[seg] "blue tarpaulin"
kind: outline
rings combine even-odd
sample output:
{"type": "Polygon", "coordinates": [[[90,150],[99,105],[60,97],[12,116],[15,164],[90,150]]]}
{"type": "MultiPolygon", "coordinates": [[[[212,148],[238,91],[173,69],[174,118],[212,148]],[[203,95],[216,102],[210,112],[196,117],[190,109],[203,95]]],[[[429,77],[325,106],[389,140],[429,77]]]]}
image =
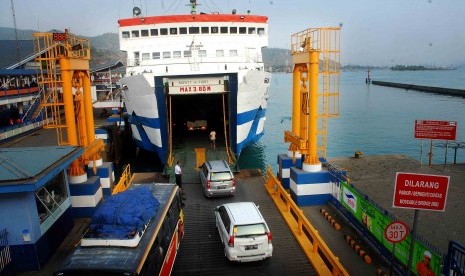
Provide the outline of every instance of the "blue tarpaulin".
{"type": "Polygon", "coordinates": [[[106,238],[123,239],[132,238],[136,232],[141,231],[144,227],[155,215],[160,204],[154,196],[149,188],[145,187],[139,187],[122,192],[112,196],[103,203],[96,211],[92,219],[90,227],[90,235],[99,238],[106,238]]]}

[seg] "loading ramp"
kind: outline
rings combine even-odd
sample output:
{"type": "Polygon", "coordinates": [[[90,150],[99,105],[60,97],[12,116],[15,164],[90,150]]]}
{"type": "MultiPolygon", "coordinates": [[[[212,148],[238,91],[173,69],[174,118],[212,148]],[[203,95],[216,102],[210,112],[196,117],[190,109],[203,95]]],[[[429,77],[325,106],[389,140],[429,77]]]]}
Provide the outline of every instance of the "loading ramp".
{"type": "Polygon", "coordinates": [[[237,189],[235,197],[215,198],[204,198],[200,183],[193,178],[189,178],[189,183],[184,182],[184,189],[186,196],[184,211],[185,217],[185,235],[183,239],[177,256],[172,275],[264,275],[318,275],[311,265],[273,202],[269,197],[264,187],[265,180],[262,173],[257,170],[243,170],[235,175],[237,180],[237,189]],[[240,201],[252,201],[260,206],[260,210],[272,232],[273,240],[273,255],[269,260],[249,263],[235,263],[228,261],[224,255],[222,243],[215,225],[214,208],[218,205],[229,202],[238,202],[240,201]]]}

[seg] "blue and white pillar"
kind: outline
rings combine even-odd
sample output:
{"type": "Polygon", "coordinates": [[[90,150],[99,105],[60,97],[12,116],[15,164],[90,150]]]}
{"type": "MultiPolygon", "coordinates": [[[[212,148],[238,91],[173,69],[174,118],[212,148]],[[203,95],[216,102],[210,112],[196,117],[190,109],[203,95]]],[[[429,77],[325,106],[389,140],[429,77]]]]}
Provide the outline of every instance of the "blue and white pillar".
{"type": "Polygon", "coordinates": [[[99,176],[92,176],[88,177],[87,173],[79,176],[69,176],[70,198],[74,217],[91,217],[97,208],[100,204],[102,199],[102,190],[99,176]]]}
{"type": "Polygon", "coordinates": [[[281,183],[284,189],[289,189],[290,187],[290,171],[291,167],[301,167],[302,165],[302,159],[300,154],[296,154],[295,160],[295,164],[293,163],[292,152],[289,154],[282,154],[278,155],[277,160],[278,166],[278,174],[277,176],[281,183]]]}

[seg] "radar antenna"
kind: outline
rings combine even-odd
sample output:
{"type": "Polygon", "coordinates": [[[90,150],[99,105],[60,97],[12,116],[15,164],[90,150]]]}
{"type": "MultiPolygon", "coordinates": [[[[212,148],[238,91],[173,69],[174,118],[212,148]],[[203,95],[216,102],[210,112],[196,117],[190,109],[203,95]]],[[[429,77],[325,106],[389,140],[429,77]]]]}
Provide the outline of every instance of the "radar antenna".
{"type": "Polygon", "coordinates": [[[190,3],[191,9],[191,14],[194,15],[196,14],[196,9],[197,5],[198,5],[196,0],[190,0],[191,5],[190,3]]]}

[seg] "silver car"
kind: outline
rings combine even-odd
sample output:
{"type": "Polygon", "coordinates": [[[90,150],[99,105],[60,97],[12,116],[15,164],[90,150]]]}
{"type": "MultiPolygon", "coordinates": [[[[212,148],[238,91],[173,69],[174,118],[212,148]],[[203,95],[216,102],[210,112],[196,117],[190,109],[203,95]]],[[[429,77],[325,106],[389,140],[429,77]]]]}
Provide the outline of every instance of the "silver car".
{"type": "Polygon", "coordinates": [[[236,181],[232,172],[227,162],[223,160],[214,160],[203,163],[200,169],[199,174],[202,185],[203,190],[206,197],[223,196],[227,196],[234,195],[236,190],[236,181]]]}
{"type": "Polygon", "coordinates": [[[232,261],[245,262],[256,261],[271,258],[273,249],[271,232],[257,206],[252,202],[238,202],[234,203],[228,203],[215,207],[215,215],[216,223],[222,243],[223,243],[225,256],[232,261]]]}

